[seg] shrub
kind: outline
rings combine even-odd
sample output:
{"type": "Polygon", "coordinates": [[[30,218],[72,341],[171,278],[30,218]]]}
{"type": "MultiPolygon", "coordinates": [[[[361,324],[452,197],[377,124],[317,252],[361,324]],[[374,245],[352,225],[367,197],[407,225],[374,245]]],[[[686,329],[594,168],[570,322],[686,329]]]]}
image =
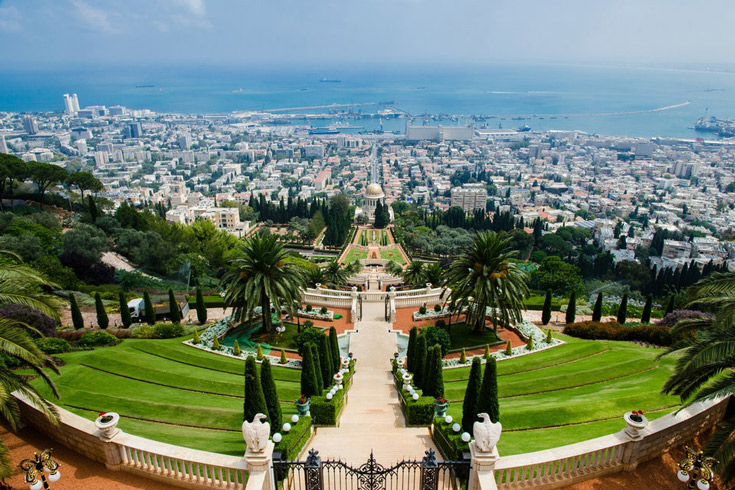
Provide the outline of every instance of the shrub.
{"type": "Polygon", "coordinates": [[[489,344],[486,344],[485,349],[483,356],[483,358],[487,360],[490,356],[491,355],[489,347],[489,344]]]}
{"type": "Polygon", "coordinates": [[[221,348],[220,344],[219,339],[218,337],[214,337],[212,345],[212,349],[216,351],[219,351],[221,348]]]}
{"type": "Polygon", "coordinates": [[[435,326],[438,328],[446,329],[447,325],[445,321],[442,319],[438,319],[437,321],[436,319],[435,326]]]}
{"type": "Polygon", "coordinates": [[[304,329],[314,328],[314,324],[313,321],[309,320],[306,320],[303,325],[304,329]]]}
{"type": "Polygon", "coordinates": [[[35,339],[35,342],[42,351],[47,354],[55,354],[67,352],[71,351],[72,348],[70,343],[62,338],[45,337],[35,339]]]}
{"type": "Polygon", "coordinates": [[[95,295],[95,305],[97,321],[100,328],[104,330],[109,326],[109,319],[104,307],[101,296],[98,291],[95,295]]]}
{"type": "Polygon", "coordinates": [[[301,384],[300,383],[301,393],[307,397],[315,396],[320,394],[317,390],[317,384],[314,360],[312,353],[311,344],[305,344],[304,350],[304,354],[302,357],[301,384]]]}
{"type": "Polygon", "coordinates": [[[261,366],[260,380],[267,407],[269,419],[271,426],[271,434],[281,431],[282,419],[282,414],[276,386],[272,374],[270,360],[264,359],[261,366]]]}
{"type": "Polygon", "coordinates": [[[660,346],[670,346],[676,339],[671,334],[670,328],[662,325],[648,325],[626,326],[621,325],[617,322],[611,322],[603,323],[590,321],[575,323],[565,326],[564,333],[575,337],[586,339],[593,339],[627,341],[638,341],[660,346]]]}
{"type": "MultiPolygon", "coordinates": [[[[469,451],[469,445],[461,440],[461,434],[454,433],[451,428],[451,424],[446,424],[442,418],[434,418],[433,432],[434,440],[444,456],[452,460],[461,460],[463,456],[463,452],[469,451]]],[[[472,435],[472,428],[468,432],[472,435]]]]}
{"type": "Polygon", "coordinates": [[[242,355],[241,354],[241,350],[239,344],[237,340],[235,340],[233,346],[233,355],[238,356],[242,355]]]}
{"type": "Polygon", "coordinates": [[[308,347],[312,354],[315,375],[317,395],[321,395],[324,389],[324,380],[322,375],[321,366],[321,362],[317,345],[313,344],[308,344],[308,347]]]}
{"type": "Polygon", "coordinates": [[[172,289],[168,289],[169,305],[169,314],[170,318],[173,323],[179,323],[181,320],[181,313],[176,299],[172,289]]]}
{"type": "Polygon", "coordinates": [[[527,341],[526,343],[526,347],[528,351],[532,351],[534,348],[535,347],[533,335],[529,336],[527,341]]]}
{"type": "Polygon", "coordinates": [[[421,335],[426,337],[427,349],[435,345],[439,345],[441,348],[441,353],[442,357],[445,357],[451,346],[451,340],[449,335],[444,329],[434,326],[430,326],[422,329],[421,335]]]}
{"type": "Polygon", "coordinates": [[[429,357],[427,361],[427,368],[429,375],[425,381],[426,388],[423,394],[437,398],[444,395],[443,371],[441,350],[441,346],[436,345],[429,349],[429,357]]]}
{"type": "Polygon", "coordinates": [[[415,366],[411,368],[411,371],[414,375],[413,381],[419,389],[423,389],[424,374],[424,370],[426,362],[427,352],[426,336],[420,334],[417,338],[415,357],[415,366]]]}
{"type": "Polygon", "coordinates": [[[333,364],[331,356],[331,352],[329,339],[325,334],[320,339],[320,343],[318,346],[320,360],[320,364],[322,377],[325,387],[331,386],[334,372],[332,369],[333,368],[333,364]]]}
{"type": "Polygon", "coordinates": [[[299,355],[303,357],[305,352],[304,346],[310,343],[318,346],[320,342],[320,338],[324,336],[324,334],[321,329],[314,328],[312,322],[312,326],[307,326],[305,321],[305,327],[302,331],[296,338],[295,343],[296,341],[297,348],[299,355]]]}
{"type": "Polygon", "coordinates": [[[546,338],[546,343],[551,343],[553,339],[552,334],[552,330],[548,328],[546,338]]]}
{"type": "Polygon", "coordinates": [[[481,377],[482,367],[480,359],[476,357],[473,360],[463,401],[462,424],[463,430],[472,434],[472,426],[476,419],[479,396],[481,385],[481,377]]]}
{"type": "Polygon", "coordinates": [[[492,422],[499,422],[499,407],[497,381],[497,366],[495,357],[491,357],[486,363],[485,370],[478,400],[477,413],[488,413],[492,422]]]}
{"type": "Polygon", "coordinates": [[[419,309],[419,313],[423,315],[424,314],[426,314],[427,310],[426,306],[421,306],[419,309]]]}
{"type": "Polygon", "coordinates": [[[661,326],[672,327],[682,320],[686,319],[709,318],[713,318],[713,315],[695,310],[675,310],[665,315],[661,320],[660,320],[655,324],[661,326]]]}
{"type": "Polygon", "coordinates": [[[339,371],[341,364],[341,359],[340,350],[339,346],[337,333],[335,327],[331,326],[329,329],[329,333],[330,349],[332,357],[333,367],[333,373],[339,371]]]}
{"type": "Polygon", "coordinates": [[[461,351],[460,360],[459,362],[462,364],[466,364],[467,362],[466,351],[464,347],[463,347],[461,351]]]}
{"type": "Polygon", "coordinates": [[[264,359],[264,355],[261,344],[258,343],[256,346],[256,354],[257,360],[263,361],[262,360],[264,359]]]}
{"type": "Polygon", "coordinates": [[[324,307],[321,307],[320,312],[322,315],[326,315],[328,312],[328,310],[326,306],[322,306],[324,307]]]}
{"type": "MultiPolygon", "coordinates": [[[[512,356],[512,345],[510,340],[508,340],[506,346],[505,351],[505,355],[510,356],[512,356]]],[[[489,355],[486,359],[490,357],[489,355]]]]}
{"type": "Polygon", "coordinates": [[[305,308],[306,313],[307,312],[311,312],[313,309],[312,305],[308,304],[307,304],[305,308]]]}
{"type": "Polygon", "coordinates": [[[279,362],[282,364],[286,364],[288,361],[286,354],[284,349],[281,349],[280,360],[279,362]]]}
{"type": "MultiPolygon", "coordinates": [[[[286,460],[294,460],[298,459],[299,454],[304,446],[309,440],[311,432],[312,418],[309,416],[301,416],[296,424],[292,424],[292,428],[288,433],[282,434],[282,440],[275,445],[274,451],[281,453],[286,460]]],[[[276,478],[279,479],[287,475],[282,475],[275,474],[276,478]]]]}
{"type": "Polygon", "coordinates": [[[244,374],[244,392],[243,415],[243,419],[247,421],[252,421],[256,414],[260,413],[264,414],[268,414],[268,410],[262,388],[258,373],[255,359],[250,355],[246,360],[244,374]]]}
{"type": "Polygon", "coordinates": [[[440,304],[436,304],[434,307],[434,311],[438,313],[441,312],[442,308],[440,304]]]}
{"type": "Polygon", "coordinates": [[[43,336],[50,337],[56,337],[57,322],[52,318],[28,306],[19,304],[9,304],[0,308],[0,317],[12,319],[25,323],[35,328],[41,332],[43,336]]]}
{"type": "Polygon", "coordinates": [[[641,316],[641,323],[650,323],[651,312],[652,308],[652,296],[650,293],[647,297],[641,316]]]}
{"type": "Polygon", "coordinates": [[[179,323],[158,323],[153,326],[153,338],[160,339],[166,339],[180,337],[185,334],[184,327],[179,323]]]}
{"type": "Polygon", "coordinates": [[[192,343],[196,345],[201,343],[199,342],[201,342],[198,330],[196,330],[195,329],[193,338],[192,343]]]}
{"type": "Polygon", "coordinates": [[[117,345],[120,341],[116,336],[104,331],[101,330],[97,331],[92,331],[83,334],[79,340],[79,345],[83,347],[87,347],[108,346],[117,345]]]}
{"type": "Polygon", "coordinates": [[[153,326],[145,324],[133,329],[132,336],[135,338],[151,339],[154,338],[154,333],[153,326]]]}
{"type": "Polygon", "coordinates": [[[74,293],[70,293],[70,298],[69,296],[70,304],[70,308],[73,325],[75,329],[80,330],[84,328],[84,321],[77,302],[74,293]]]}

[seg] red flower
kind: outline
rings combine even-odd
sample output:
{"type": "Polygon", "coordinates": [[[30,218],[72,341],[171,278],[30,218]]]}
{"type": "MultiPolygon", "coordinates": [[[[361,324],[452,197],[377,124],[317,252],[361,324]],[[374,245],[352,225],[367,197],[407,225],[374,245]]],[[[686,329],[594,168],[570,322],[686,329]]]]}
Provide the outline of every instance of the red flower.
{"type": "Polygon", "coordinates": [[[97,415],[100,417],[102,417],[106,415],[106,412],[101,412],[97,415]]]}

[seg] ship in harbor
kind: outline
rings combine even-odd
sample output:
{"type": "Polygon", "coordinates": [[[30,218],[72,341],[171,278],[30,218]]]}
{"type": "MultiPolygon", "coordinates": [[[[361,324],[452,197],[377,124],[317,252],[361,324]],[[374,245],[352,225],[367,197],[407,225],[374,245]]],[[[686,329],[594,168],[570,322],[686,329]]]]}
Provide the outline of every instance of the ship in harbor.
{"type": "Polygon", "coordinates": [[[704,117],[698,119],[694,126],[695,131],[716,133],[718,136],[725,137],[730,137],[735,136],[735,120],[729,119],[720,119],[713,116],[708,118],[704,117]]]}

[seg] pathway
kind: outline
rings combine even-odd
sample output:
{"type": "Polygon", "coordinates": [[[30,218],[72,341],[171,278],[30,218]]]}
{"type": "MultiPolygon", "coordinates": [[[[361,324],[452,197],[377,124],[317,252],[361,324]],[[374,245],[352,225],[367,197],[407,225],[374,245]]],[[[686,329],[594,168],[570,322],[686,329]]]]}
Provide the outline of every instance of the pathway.
{"type": "Polygon", "coordinates": [[[430,447],[438,452],[427,427],[406,427],[397,392],[394,385],[389,362],[396,348],[396,333],[389,333],[390,323],[383,321],[384,306],[382,302],[364,302],[364,320],[358,324],[359,333],[351,333],[350,349],[357,360],[356,371],[340,421],[339,427],[321,427],[316,429],[316,435],[307,449],[316,448],[323,459],[340,459],[356,467],[368,460],[371,450],[379,463],[389,465],[405,459],[421,459],[430,447]]]}

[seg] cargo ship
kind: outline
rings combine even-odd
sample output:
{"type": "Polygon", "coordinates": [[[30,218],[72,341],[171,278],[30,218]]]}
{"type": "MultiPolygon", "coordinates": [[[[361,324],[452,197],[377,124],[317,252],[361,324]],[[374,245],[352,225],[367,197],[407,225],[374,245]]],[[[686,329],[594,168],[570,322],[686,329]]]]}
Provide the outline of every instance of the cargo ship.
{"type": "Polygon", "coordinates": [[[704,117],[698,119],[694,126],[696,131],[717,133],[716,134],[722,137],[730,137],[735,136],[735,120],[729,119],[720,119],[713,116],[708,118],[704,117]]]}

